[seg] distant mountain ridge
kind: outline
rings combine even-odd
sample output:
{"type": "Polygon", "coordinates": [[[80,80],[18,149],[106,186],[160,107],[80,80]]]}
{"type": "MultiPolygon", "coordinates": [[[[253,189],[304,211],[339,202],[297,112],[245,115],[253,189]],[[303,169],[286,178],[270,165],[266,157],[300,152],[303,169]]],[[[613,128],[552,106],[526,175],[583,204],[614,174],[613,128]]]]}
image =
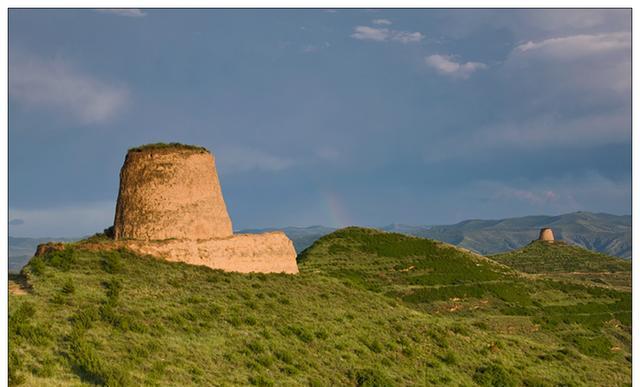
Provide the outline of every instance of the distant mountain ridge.
{"type": "MultiPolygon", "coordinates": [[[[482,220],[476,219],[463,221],[452,225],[415,225],[393,224],[377,228],[382,230],[429,238],[442,241],[489,255],[521,248],[537,238],[539,229],[543,227],[552,227],[556,238],[595,251],[624,258],[631,258],[632,244],[631,240],[632,222],[631,215],[615,215],[603,213],[575,212],[556,216],[531,216],[493,220],[482,220]]],[[[38,244],[50,241],[74,241],[82,238],[23,238],[9,236],[9,271],[18,272],[33,254],[38,244]]],[[[335,228],[316,225],[307,227],[289,227],[239,230],[240,233],[256,233],[268,231],[283,231],[293,242],[298,254],[319,238],[336,230],[335,228]]]]}
{"type": "MultiPolygon", "coordinates": [[[[595,251],[624,258],[631,258],[632,246],[632,217],[628,215],[614,215],[603,213],[593,213],[581,211],[557,216],[530,216],[497,220],[468,220],[452,225],[434,226],[408,232],[413,235],[439,240],[476,251],[482,254],[494,254],[520,248],[538,237],[539,228],[551,227],[557,239],[595,251]]],[[[386,231],[396,231],[386,227],[386,231]]]]}
{"type": "MultiPolygon", "coordinates": [[[[632,215],[615,215],[603,213],[594,213],[581,211],[555,216],[538,215],[494,220],[483,220],[477,219],[467,220],[451,225],[416,225],[392,224],[378,228],[385,231],[395,232],[438,240],[488,255],[504,252],[523,247],[538,237],[540,228],[551,227],[557,239],[595,251],[624,258],[631,258],[632,244],[632,215]]],[[[310,246],[314,241],[337,229],[323,226],[313,226],[309,227],[289,227],[239,231],[248,233],[279,230],[285,232],[292,240],[298,252],[310,246]]]]}

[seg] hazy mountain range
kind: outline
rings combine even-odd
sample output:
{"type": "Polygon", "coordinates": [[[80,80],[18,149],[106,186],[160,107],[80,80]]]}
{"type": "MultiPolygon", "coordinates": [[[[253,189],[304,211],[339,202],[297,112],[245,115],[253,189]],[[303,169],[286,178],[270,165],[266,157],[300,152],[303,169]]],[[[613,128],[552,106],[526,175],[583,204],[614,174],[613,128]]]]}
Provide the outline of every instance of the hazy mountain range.
{"type": "Polygon", "coordinates": [[[524,246],[538,237],[539,229],[543,227],[552,227],[556,239],[581,246],[590,250],[601,252],[609,255],[627,258],[631,258],[632,245],[632,217],[628,215],[619,216],[603,213],[576,212],[557,216],[530,216],[497,220],[468,220],[452,225],[416,227],[396,225],[388,226],[383,229],[439,240],[470,249],[486,255],[512,250],[524,246]]]}
{"type": "MultiPolygon", "coordinates": [[[[553,229],[556,238],[594,251],[625,258],[631,258],[631,245],[632,219],[630,215],[614,215],[603,213],[594,213],[581,211],[557,216],[531,216],[493,220],[468,220],[452,225],[414,225],[392,224],[378,228],[384,230],[439,240],[470,249],[485,255],[489,255],[507,251],[522,247],[538,237],[540,228],[549,227],[553,229]]],[[[334,231],[334,228],[318,226],[310,227],[288,227],[277,229],[241,230],[248,233],[272,230],[282,230],[292,239],[297,251],[302,251],[320,237],[334,231]]]]}
{"type": "MultiPolygon", "coordinates": [[[[552,227],[557,238],[596,251],[625,258],[631,258],[632,245],[631,241],[632,219],[630,215],[614,215],[603,213],[575,212],[556,216],[531,216],[493,220],[468,220],[452,225],[414,225],[392,224],[378,228],[384,230],[435,239],[463,247],[488,255],[511,250],[524,246],[537,237],[540,227],[552,227]]],[[[50,241],[74,241],[82,238],[23,238],[9,236],[9,271],[14,272],[19,271],[33,254],[38,244],[50,241]]],[[[302,251],[319,238],[335,230],[335,228],[320,226],[294,227],[240,230],[241,233],[254,233],[278,230],[285,232],[293,242],[297,251],[302,251]]]]}

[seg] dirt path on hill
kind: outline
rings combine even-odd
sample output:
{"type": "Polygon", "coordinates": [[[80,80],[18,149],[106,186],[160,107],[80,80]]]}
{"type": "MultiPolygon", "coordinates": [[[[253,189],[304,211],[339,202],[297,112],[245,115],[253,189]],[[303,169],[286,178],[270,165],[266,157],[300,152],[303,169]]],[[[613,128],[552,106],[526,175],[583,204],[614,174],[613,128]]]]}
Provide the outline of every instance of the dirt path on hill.
{"type": "Polygon", "coordinates": [[[16,295],[26,295],[32,292],[32,288],[28,282],[24,276],[11,274],[9,276],[8,287],[9,293],[16,295]]]}

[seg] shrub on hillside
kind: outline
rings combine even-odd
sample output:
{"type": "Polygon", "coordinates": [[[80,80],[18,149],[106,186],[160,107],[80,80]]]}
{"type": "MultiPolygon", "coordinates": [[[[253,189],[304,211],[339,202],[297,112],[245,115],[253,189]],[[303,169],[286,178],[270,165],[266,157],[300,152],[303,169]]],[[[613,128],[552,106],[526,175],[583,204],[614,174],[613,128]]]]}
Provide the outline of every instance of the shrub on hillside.
{"type": "Polygon", "coordinates": [[[108,273],[113,274],[119,273],[122,269],[123,265],[120,251],[109,251],[102,254],[102,267],[104,271],[108,273]]]}
{"type": "Polygon", "coordinates": [[[54,251],[50,252],[45,255],[45,261],[48,265],[58,269],[62,271],[68,271],[75,264],[77,260],[75,254],[75,250],[71,248],[65,248],[64,250],[54,251]]]}
{"type": "Polygon", "coordinates": [[[361,387],[390,387],[394,385],[385,374],[381,371],[377,369],[364,368],[362,369],[357,369],[350,371],[350,377],[354,382],[356,386],[361,387]]]}
{"type": "Polygon", "coordinates": [[[75,293],[75,286],[72,280],[71,279],[67,279],[67,280],[63,285],[62,289],[61,290],[63,294],[71,294],[75,293]]]}
{"type": "Polygon", "coordinates": [[[487,366],[478,367],[474,374],[473,379],[479,386],[496,387],[515,387],[516,383],[512,376],[499,364],[491,364],[487,366]]]}
{"type": "Polygon", "coordinates": [[[31,303],[26,302],[19,306],[17,310],[9,315],[9,336],[10,342],[16,343],[21,339],[32,345],[41,346],[49,342],[51,335],[49,331],[42,326],[34,322],[35,308],[31,303]]]}

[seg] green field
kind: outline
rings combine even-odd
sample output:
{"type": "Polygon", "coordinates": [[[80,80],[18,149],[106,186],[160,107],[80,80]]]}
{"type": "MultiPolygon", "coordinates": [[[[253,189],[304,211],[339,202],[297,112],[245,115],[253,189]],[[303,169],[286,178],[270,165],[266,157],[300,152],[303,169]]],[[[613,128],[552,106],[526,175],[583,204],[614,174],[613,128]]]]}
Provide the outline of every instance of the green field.
{"type": "Polygon", "coordinates": [[[95,252],[83,250],[80,244],[69,244],[66,250],[32,259],[22,273],[30,288],[23,294],[9,294],[10,383],[14,385],[74,385],[95,384],[118,385],[292,385],[328,386],[461,385],[508,386],[631,385],[631,293],[602,284],[595,286],[522,273],[510,267],[436,241],[358,228],[346,228],[321,238],[299,256],[300,275],[226,273],[206,268],[142,257],[126,252],[95,252]]]}

